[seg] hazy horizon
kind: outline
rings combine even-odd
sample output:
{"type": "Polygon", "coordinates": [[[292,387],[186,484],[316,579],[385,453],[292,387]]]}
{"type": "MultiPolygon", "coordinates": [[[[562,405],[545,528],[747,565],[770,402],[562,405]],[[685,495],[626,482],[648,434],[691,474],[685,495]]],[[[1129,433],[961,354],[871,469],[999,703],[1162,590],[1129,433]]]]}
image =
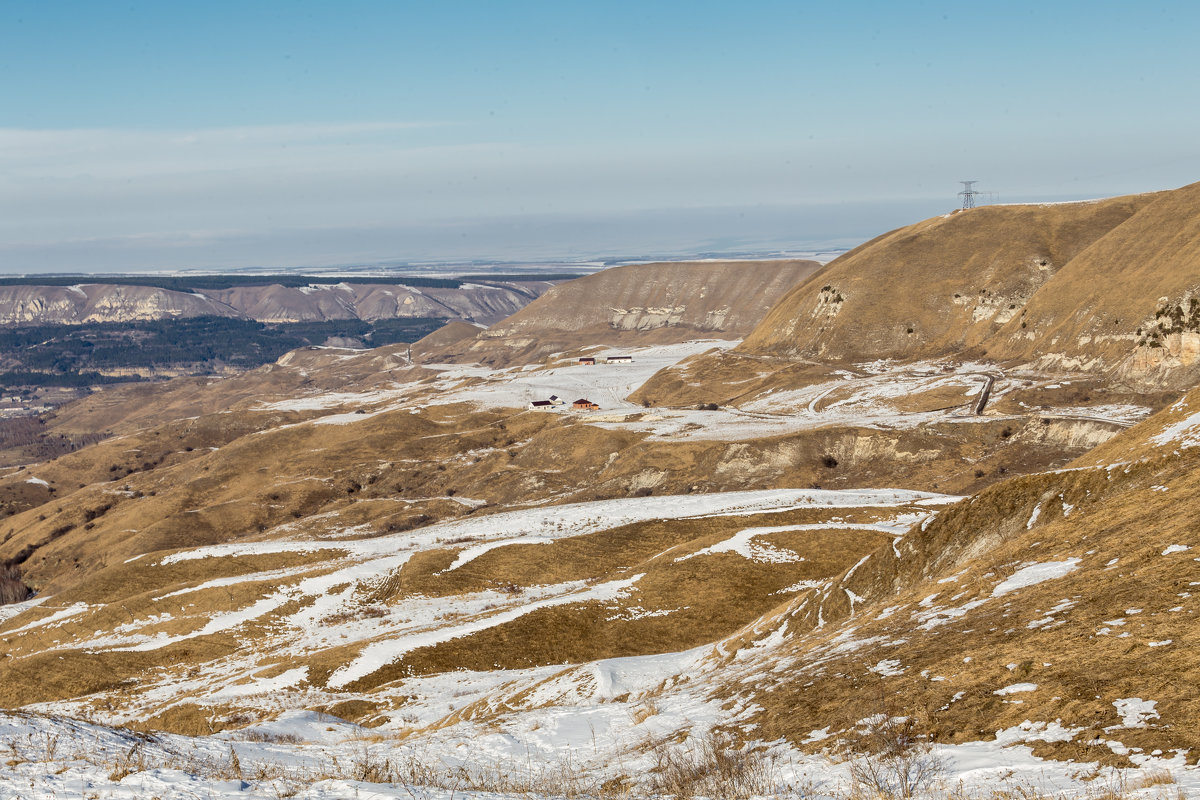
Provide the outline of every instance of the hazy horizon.
{"type": "Polygon", "coordinates": [[[823,8],[785,2],[591,5],[541,2],[419,4],[290,2],[175,4],[14,3],[0,7],[0,74],[7,88],[0,131],[0,274],[315,266],[395,260],[536,260],[846,246],[955,207],[959,180],[974,179],[1005,202],[1078,199],[1174,188],[1200,178],[1200,155],[1191,140],[1200,112],[1188,102],[1196,59],[1189,39],[1200,24],[1200,8],[1172,3],[1012,3],[1000,9],[935,3],[858,2],[823,8]]]}

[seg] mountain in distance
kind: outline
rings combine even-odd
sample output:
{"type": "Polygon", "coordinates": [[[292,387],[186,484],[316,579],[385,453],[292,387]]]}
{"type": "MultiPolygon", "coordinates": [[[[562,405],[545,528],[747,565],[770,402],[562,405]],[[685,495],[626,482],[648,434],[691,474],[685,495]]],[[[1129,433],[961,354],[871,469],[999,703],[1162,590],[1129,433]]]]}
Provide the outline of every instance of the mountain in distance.
{"type": "Polygon", "coordinates": [[[443,281],[447,286],[407,285],[401,279],[396,282],[365,283],[360,278],[352,282],[317,282],[307,285],[254,284],[215,288],[200,287],[184,291],[155,286],[81,281],[71,286],[0,285],[0,325],[115,322],[205,316],[234,317],[272,323],[306,322],[351,319],[374,320],[413,317],[463,319],[488,324],[511,315],[551,286],[554,282],[537,280],[482,282],[443,281]]]}

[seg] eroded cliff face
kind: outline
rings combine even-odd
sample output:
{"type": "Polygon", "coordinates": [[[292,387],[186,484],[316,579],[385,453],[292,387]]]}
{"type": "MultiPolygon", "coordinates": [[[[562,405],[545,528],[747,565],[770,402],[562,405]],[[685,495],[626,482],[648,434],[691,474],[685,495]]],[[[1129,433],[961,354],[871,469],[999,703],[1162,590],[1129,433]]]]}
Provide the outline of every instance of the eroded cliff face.
{"type": "Polygon", "coordinates": [[[458,288],[420,288],[397,284],[320,284],[298,287],[276,285],[235,287],[230,289],[183,292],[152,287],[95,283],[72,286],[0,286],[0,324],[73,324],[89,322],[119,322],[204,316],[238,317],[276,323],[355,319],[372,320],[413,317],[460,319],[487,324],[506,318],[525,306],[552,285],[545,282],[508,282],[485,285],[464,284],[458,288]]]}
{"type": "Polygon", "coordinates": [[[101,284],[83,284],[69,287],[45,286],[0,286],[0,324],[28,324],[106,322],[115,322],[201,316],[241,316],[236,310],[223,303],[205,296],[150,287],[101,284]]]}

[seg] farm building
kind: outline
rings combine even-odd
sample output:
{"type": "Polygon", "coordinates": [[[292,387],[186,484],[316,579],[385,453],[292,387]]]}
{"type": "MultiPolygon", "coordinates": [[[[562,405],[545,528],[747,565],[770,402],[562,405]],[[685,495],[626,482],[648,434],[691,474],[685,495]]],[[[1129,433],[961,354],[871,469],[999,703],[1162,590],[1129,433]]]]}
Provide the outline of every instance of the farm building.
{"type": "Polygon", "coordinates": [[[586,399],[581,398],[575,401],[572,405],[572,410],[582,410],[587,411],[596,410],[600,409],[598,405],[586,399]]]}

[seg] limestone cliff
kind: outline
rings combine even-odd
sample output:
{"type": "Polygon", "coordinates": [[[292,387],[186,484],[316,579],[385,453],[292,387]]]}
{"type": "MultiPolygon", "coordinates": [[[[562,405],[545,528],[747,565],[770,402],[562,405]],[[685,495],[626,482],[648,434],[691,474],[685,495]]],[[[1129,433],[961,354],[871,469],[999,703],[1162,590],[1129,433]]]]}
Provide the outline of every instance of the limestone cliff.
{"type": "Polygon", "coordinates": [[[466,283],[457,288],[419,288],[397,283],[361,284],[342,283],[289,287],[279,285],[247,286],[215,290],[176,291],[150,286],[85,283],[66,287],[29,285],[0,286],[0,324],[73,324],[89,322],[119,322],[214,315],[254,319],[265,322],[303,322],[342,319],[373,320],[412,317],[464,319],[485,324],[495,322],[515,313],[552,284],[540,282],[498,282],[486,285],[466,283]]]}

